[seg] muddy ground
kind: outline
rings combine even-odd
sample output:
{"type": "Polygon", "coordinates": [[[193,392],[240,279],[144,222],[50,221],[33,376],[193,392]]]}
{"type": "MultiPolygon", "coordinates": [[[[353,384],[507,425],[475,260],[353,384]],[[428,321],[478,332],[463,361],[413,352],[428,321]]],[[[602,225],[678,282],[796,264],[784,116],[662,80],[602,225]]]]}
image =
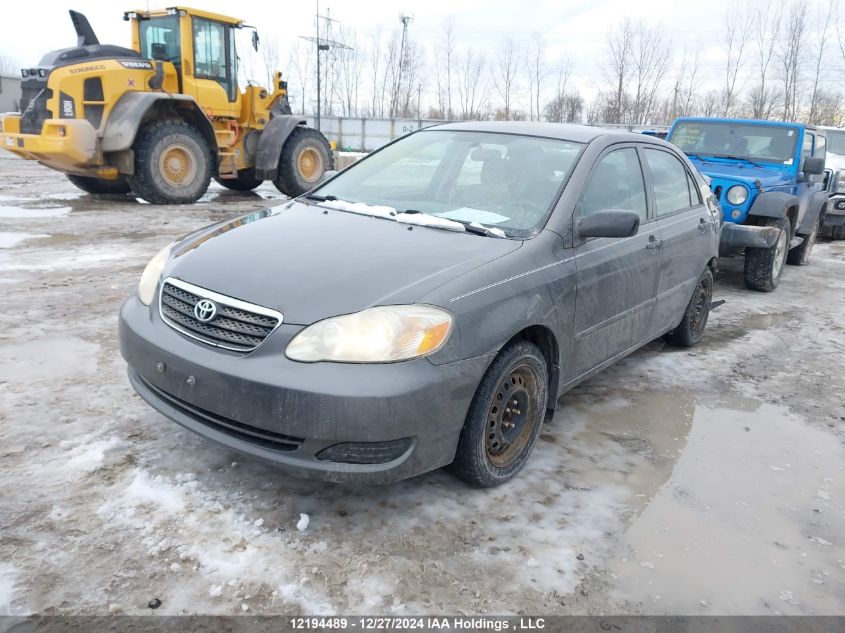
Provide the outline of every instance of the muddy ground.
{"type": "Polygon", "coordinates": [[[252,195],[234,194],[214,186],[198,205],[160,208],[125,197],[95,201],[54,172],[7,155],[0,159],[0,614],[148,613],[151,598],[163,601],[157,613],[299,613],[845,614],[845,242],[817,244],[809,268],[789,267],[775,294],[748,293],[742,286],[740,261],[723,262],[715,294],[728,302],[713,315],[703,344],[689,352],[654,343],[564,396],[529,465],[517,480],[494,491],[472,491],[442,471],[388,487],[360,488],[300,481],[193,435],[152,411],[130,389],[116,343],[117,311],[149,257],[172,239],[202,225],[271,204],[282,197],[269,185],[252,195]]]}

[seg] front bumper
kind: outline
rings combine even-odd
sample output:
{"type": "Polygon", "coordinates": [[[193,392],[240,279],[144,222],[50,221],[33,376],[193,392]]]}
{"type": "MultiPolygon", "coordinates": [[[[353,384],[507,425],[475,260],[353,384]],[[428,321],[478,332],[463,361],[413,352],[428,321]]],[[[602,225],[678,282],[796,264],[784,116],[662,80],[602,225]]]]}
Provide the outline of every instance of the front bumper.
{"type": "Polygon", "coordinates": [[[126,301],[120,314],[119,335],[121,353],[128,363],[131,384],[145,401],[168,418],[201,435],[233,449],[269,461],[295,475],[339,482],[364,482],[381,483],[407,478],[451,463],[471,399],[492,357],[485,356],[437,366],[424,358],[393,364],[296,363],[284,357],[284,348],[301,327],[282,324],[253,352],[245,355],[218,350],[182,335],[163,322],[156,310],[146,307],[134,296],[126,301]],[[356,464],[319,460],[316,455],[337,443],[379,443],[410,439],[406,452],[386,463],[356,464]]]}
{"type": "Polygon", "coordinates": [[[720,254],[725,255],[734,253],[744,248],[771,248],[775,244],[780,233],[780,229],[776,227],[769,227],[737,224],[726,222],[722,226],[720,246],[720,254]]]}
{"type": "Polygon", "coordinates": [[[14,114],[3,116],[0,134],[0,147],[27,159],[39,161],[48,166],[62,171],[87,173],[107,177],[113,172],[116,177],[117,172],[114,167],[104,167],[98,168],[99,158],[97,131],[86,119],[49,119],[45,121],[40,134],[26,134],[20,132],[20,116],[14,114]]]}

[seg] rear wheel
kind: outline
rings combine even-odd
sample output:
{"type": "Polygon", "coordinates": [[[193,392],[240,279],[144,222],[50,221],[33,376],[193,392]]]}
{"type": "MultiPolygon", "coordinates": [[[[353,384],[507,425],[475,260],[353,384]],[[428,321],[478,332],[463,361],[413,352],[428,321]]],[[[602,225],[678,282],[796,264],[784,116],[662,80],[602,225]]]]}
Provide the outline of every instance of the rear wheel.
{"type": "Polygon", "coordinates": [[[302,126],[297,126],[285,142],[280,158],[277,175],[273,182],[279,191],[291,197],[298,196],[315,187],[320,181],[325,171],[332,170],[332,159],[331,148],[323,135],[315,129],[302,126]]]}
{"type": "Polygon", "coordinates": [[[713,277],[711,270],[707,268],[700,277],[681,322],[666,338],[669,342],[682,347],[692,347],[701,340],[708,320],[710,308],[712,301],[713,277]]]}
{"type": "Polygon", "coordinates": [[[477,487],[490,487],[499,485],[511,479],[523,468],[533,449],[545,416],[548,396],[548,369],[540,349],[532,343],[523,341],[507,346],[492,363],[485,374],[475,394],[459,439],[456,455],[450,468],[458,477],[477,487]]]}
{"type": "Polygon", "coordinates": [[[748,248],[745,253],[744,276],[746,286],[750,289],[765,292],[772,292],[779,284],[785,262],[788,254],[791,235],[791,225],[788,218],[765,218],[762,226],[771,227],[776,227],[780,229],[776,243],[771,248],[748,248]]]}
{"type": "Polygon", "coordinates": [[[787,263],[791,265],[798,265],[803,266],[808,264],[811,252],[817,237],[820,221],[818,216],[812,225],[809,235],[800,236],[804,239],[801,244],[790,250],[787,257],[787,263]]]}
{"type": "Polygon", "coordinates": [[[830,228],[830,235],[831,239],[836,240],[845,240],[845,226],[834,226],[830,228]]]}
{"type": "Polygon", "coordinates": [[[237,191],[251,191],[260,185],[264,181],[254,177],[254,169],[238,171],[237,177],[233,179],[227,179],[216,177],[213,179],[220,185],[230,190],[237,191]]]}
{"type": "Polygon", "coordinates": [[[70,182],[80,189],[91,194],[108,194],[112,195],[129,193],[131,189],[129,183],[126,178],[121,176],[117,179],[112,181],[97,178],[71,175],[67,175],[70,182]]]}
{"type": "Polygon", "coordinates": [[[213,161],[210,149],[205,139],[194,127],[183,121],[161,121],[146,126],[139,133],[134,147],[135,155],[135,174],[129,178],[132,189],[146,201],[156,204],[185,204],[195,202],[206,190],[210,181],[213,161]]]}

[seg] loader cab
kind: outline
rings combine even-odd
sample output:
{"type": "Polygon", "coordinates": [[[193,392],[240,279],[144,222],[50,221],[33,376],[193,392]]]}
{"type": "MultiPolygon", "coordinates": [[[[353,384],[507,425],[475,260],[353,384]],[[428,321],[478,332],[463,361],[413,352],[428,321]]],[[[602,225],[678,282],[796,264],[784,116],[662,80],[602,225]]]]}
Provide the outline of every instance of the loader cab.
{"type": "Polygon", "coordinates": [[[172,64],[177,75],[180,92],[194,97],[211,116],[238,117],[241,111],[240,92],[237,81],[238,71],[238,61],[235,43],[235,30],[243,27],[242,21],[205,11],[177,7],[164,10],[147,12],[137,11],[127,13],[125,18],[132,22],[133,47],[143,58],[172,64]]]}

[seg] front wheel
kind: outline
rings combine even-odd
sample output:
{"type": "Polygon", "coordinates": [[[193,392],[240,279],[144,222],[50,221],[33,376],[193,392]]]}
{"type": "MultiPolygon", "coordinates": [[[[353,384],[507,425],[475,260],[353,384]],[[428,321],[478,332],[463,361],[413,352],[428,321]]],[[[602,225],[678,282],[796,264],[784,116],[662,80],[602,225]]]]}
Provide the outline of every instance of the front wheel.
{"type": "Polygon", "coordinates": [[[456,455],[450,469],[458,477],[476,487],[493,487],[508,481],[523,468],[534,447],[545,416],[548,397],[548,369],[541,351],[533,343],[522,341],[510,345],[503,349],[485,373],[475,394],[459,439],[456,455]]]}
{"type": "Polygon", "coordinates": [[[709,316],[710,306],[712,302],[713,276],[711,271],[708,267],[702,274],[698,281],[681,323],[671,332],[666,337],[669,342],[682,347],[691,347],[697,344],[702,338],[709,316]]]}
{"type": "Polygon", "coordinates": [[[134,146],[135,158],[135,174],[129,179],[133,190],[145,200],[154,204],[186,204],[195,202],[206,190],[210,181],[213,161],[210,148],[201,133],[186,122],[169,120],[153,123],[143,128],[139,133],[134,146]]]}
{"type": "Polygon", "coordinates": [[[746,248],[744,267],[744,277],[746,286],[750,289],[765,292],[772,292],[779,284],[783,269],[789,250],[789,245],[791,237],[791,226],[789,218],[765,218],[762,226],[780,228],[778,238],[773,246],[769,248],[746,248]]]}
{"type": "Polygon", "coordinates": [[[67,175],[70,182],[80,189],[88,193],[98,195],[105,195],[128,194],[131,189],[129,184],[126,178],[122,176],[115,180],[111,181],[98,178],[72,175],[67,175]]]}
{"type": "Polygon", "coordinates": [[[297,126],[284,143],[278,167],[277,176],[273,182],[279,191],[290,197],[296,197],[315,187],[321,180],[325,172],[332,169],[332,159],[331,148],[323,135],[315,129],[302,126],[297,126]]]}

